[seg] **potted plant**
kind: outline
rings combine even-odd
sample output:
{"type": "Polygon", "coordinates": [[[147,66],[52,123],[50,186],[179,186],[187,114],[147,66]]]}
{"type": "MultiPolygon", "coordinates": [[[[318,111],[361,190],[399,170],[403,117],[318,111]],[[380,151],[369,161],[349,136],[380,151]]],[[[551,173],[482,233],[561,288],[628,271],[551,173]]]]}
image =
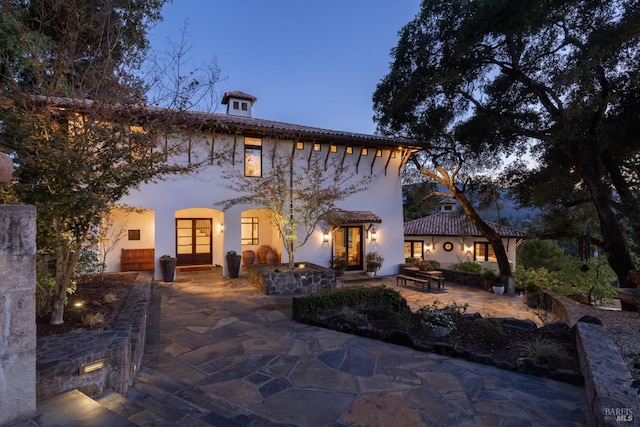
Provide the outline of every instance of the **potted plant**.
{"type": "Polygon", "coordinates": [[[440,264],[439,261],[433,260],[420,260],[416,262],[415,263],[416,268],[417,267],[422,271],[432,271],[440,268],[440,264]]]}
{"type": "Polygon", "coordinates": [[[443,337],[449,335],[452,329],[455,329],[455,323],[453,320],[451,315],[440,310],[433,306],[425,306],[420,308],[417,313],[420,315],[421,326],[424,333],[430,336],[437,337],[443,337]]]}
{"type": "Polygon", "coordinates": [[[380,268],[384,260],[382,256],[377,252],[375,251],[367,253],[366,258],[366,266],[367,272],[370,277],[377,275],[377,272],[380,268]]]}
{"type": "Polygon", "coordinates": [[[336,272],[336,276],[341,277],[339,276],[343,276],[344,272],[348,266],[348,260],[347,256],[345,252],[342,253],[342,254],[334,256],[332,260],[332,267],[336,272]]]}
{"type": "Polygon", "coordinates": [[[227,252],[226,256],[227,266],[228,273],[230,278],[238,278],[239,274],[240,266],[242,257],[232,250],[227,252]]]}
{"type": "Polygon", "coordinates": [[[493,286],[501,284],[500,283],[500,279],[496,272],[490,269],[486,269],[482,274],[483,282],[483,289],[487,291],[492,291],[493,286]]]}
{"type": "Polygon", "coordinates": [[[173,282],[174,280],[176,267],[177,263],[177,259],[169,255],[162,255],[159,260],[160,260],[160,264],[162,277],[164,282],[173,282]]]}

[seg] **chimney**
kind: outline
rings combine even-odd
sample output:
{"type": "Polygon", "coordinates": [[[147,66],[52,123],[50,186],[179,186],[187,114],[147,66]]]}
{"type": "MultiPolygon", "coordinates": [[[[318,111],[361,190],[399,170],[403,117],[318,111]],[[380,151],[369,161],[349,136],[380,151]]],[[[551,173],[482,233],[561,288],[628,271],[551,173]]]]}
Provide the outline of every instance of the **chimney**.
{"type": "Polygon", "coordinates": [[[229,115],[245,117],[252,117],[251,110],[252,105],[257,101],[257,98],[251,95],[238,91],[231,91],[225,93],[222,99],[222,104],[227,106],[226,114],[229,115]]]}

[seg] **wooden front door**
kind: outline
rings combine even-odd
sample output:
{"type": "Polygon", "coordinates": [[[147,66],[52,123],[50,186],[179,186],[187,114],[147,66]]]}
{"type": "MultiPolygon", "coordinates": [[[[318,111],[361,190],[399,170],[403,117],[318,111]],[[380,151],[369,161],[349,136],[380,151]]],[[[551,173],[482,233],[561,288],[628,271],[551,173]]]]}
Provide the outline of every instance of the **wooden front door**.
{"type": "Polygon", "coordinates": [[[176,242],[177,266],[196,265],[212,265],[212,219],[208,218],[180,218],[176,220],[176,242]]]}

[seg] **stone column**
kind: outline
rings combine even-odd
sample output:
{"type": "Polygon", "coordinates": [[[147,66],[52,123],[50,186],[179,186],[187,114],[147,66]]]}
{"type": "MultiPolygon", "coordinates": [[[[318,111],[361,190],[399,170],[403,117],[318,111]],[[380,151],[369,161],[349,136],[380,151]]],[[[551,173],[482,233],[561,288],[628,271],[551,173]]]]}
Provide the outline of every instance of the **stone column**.
{"type": "Polygon", "coordinates": [[[36,212],[35,206],[14,205],[0,205],[0,425],[32,416],[36,411],[36,342],[35,297],[36,212]]]}

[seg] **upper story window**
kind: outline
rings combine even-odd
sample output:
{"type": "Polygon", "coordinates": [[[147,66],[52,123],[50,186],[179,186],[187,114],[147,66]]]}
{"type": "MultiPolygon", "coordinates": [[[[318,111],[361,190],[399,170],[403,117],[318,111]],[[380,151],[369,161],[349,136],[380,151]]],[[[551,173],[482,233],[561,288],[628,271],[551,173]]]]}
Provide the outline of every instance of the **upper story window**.
{"type": "Polygon", "coordinates": [[[262,163],[262,142],[260,138],[255,138],[245,137],[244,148],[244,162],[245,176],[252,177],[261,177],[262,163]]]}
{"type": "Polygon", "coordinates": [[[238,110],[239,108],[239,101],[233,101],[233,109],[238,110]]]}
{"type": "Polygon", "coordinates": [[[247,102],[243,102],[242,101],[241,106],[242,111],[247,111],[248,109],[248,104],[247,102]]]}

